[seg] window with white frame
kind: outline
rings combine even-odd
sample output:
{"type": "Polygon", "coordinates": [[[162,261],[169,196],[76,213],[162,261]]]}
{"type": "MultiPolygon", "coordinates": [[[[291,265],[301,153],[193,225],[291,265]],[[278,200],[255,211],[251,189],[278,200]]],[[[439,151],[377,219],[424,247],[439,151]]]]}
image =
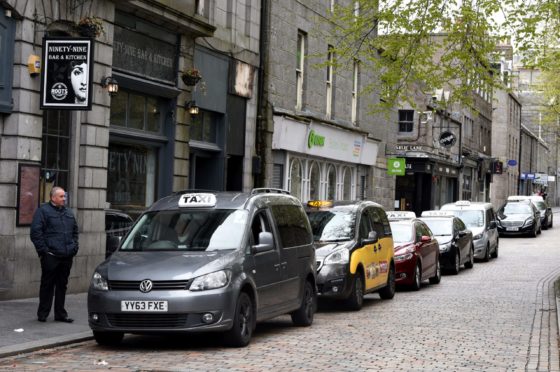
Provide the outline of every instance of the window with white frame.
{"type": "Polygon", "coordinates": [[[359,61],[355,59],[353,62],[353,79],[352,83],[351,112],[351,121],[353,125],[357,125],[357,121],[358,121],[357,117],[358,101],[358,91],[359,87],[358,86],[359,70],[360,64],[359,66],[359,61]]]}
{"type": "Polygon", "coordinates": [[[413,127],[414,110],[399,110],[398,112],[398,116],[399,132],[412,132],[414,125],[413,127]]]}
{"type": "Polygon", "coordinates": [[[327,59],[326,84],[326,118],[331,120],[332,116],[333,94],[333,73],[334,53],[333,48],[330,44],[328,47],[327,59]]]}
{"type": "Polygon", "coordinates": [[[298,30],[297,42],[296,81],[296,109],[301,110],[303,106],[303,94],[305,73],[304,66],[305,62],[306,44],[306,34],[302,31],[298,30]]]}
{"type": "Polygon", "coordinates": [[[313,161],[310,165],[309,170],[309,194],[310,200],[316,200],[320,199],[320,181],[321,179],[319,166],[317,162],[313,161]]]}
{"type": "Polygon", "coordinates": [[[292,159],[290,164],[289,185],[289,189],[291,194],[301,200],[302,198],[302,167],[301,163],[299,159],[292,159]]]}
{"type": "Polygon", "coordinates": [[[326,199],[329,200],[336,200],[336,190],[337,180],[336,169],[333,165],[329,165],[328,167],[327,174],[327,182],[326,199]]]}

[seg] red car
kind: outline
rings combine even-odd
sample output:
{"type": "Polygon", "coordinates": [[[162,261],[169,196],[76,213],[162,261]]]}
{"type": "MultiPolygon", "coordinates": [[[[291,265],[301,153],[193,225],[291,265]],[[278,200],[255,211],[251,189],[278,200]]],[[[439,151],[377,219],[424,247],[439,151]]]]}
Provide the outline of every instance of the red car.
{"type": "Polygon", "coordinates": [[[429,279],[430,284],[438,284],[441,279],[441,271],[439,259],[439,243],[434,237],[428,226],[422,221],[417,219],[390,220],[394,243],[394,258],[396,266],[396,285],[408,285],[414,290],[419,290],[421,286],[422,281],[429,279]]]}

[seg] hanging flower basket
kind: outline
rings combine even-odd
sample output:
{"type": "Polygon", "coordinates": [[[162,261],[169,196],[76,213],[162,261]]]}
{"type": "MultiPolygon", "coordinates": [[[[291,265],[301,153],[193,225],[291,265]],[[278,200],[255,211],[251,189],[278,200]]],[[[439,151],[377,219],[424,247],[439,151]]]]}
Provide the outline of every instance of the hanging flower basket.
{"type": "Polygon", "coordinates": [[[104,32],[103,22],[100,18],[96,17],[83,17],[78,23],[76,27],[78,33],[82,36],[92,38],[96,38],[102,35],[105,31],[104,32]]]}
{"type": "Polygon", "coordinates": [[[185,84],[189,86],[193,86],[197,84],[202,78],[202,75],[201,75],[199,70],[195,68],[191,68],[189,69],[184,71],[181,77],[184,83],[185,84]]]}

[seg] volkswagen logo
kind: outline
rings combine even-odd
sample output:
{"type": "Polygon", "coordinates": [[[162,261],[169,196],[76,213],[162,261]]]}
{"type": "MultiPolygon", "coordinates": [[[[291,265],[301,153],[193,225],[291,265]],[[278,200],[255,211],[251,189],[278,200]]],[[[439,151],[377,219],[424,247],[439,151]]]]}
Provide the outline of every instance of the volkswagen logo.
{"type": "Polygon", "coordinates": [[[151,291],[153,286],[153,284],[151,280],[147,279],[142,281],[141,282],[139,288],[141,292],[146,293],[151,291]]]}

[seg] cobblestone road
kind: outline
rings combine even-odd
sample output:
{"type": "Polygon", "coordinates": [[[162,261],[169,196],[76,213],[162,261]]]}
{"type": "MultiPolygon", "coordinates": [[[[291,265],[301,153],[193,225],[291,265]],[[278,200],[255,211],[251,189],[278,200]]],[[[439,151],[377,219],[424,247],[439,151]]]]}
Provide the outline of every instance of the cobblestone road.
{"type": "Polygon", "coordinates": [[[55,370],[84,371],[99,370],[126,371],[154,370],[161,371],[446,371],[560,371],[558,347],[558,331],[553,283],[560,274],[560,227],[543,232],[538,238],[501,238],[499,258],[486,263],[476,263],[472,270],[462,270],[458,276],[445,275],[439,285],[424,285],[420,292],[399,291],[392,301],[383,301],[376,295],[369,295],[361,312],[350,312],[330,307],[320,309],[311,328],[294,328],[287,316],[259,325],[250,346],[242,349],[223,348],[217,338],[205,335],[163,337],[127,336],[121,346],[113,350],[88,342],[7,358],[0,361],[0,370],[55,370]]]}

